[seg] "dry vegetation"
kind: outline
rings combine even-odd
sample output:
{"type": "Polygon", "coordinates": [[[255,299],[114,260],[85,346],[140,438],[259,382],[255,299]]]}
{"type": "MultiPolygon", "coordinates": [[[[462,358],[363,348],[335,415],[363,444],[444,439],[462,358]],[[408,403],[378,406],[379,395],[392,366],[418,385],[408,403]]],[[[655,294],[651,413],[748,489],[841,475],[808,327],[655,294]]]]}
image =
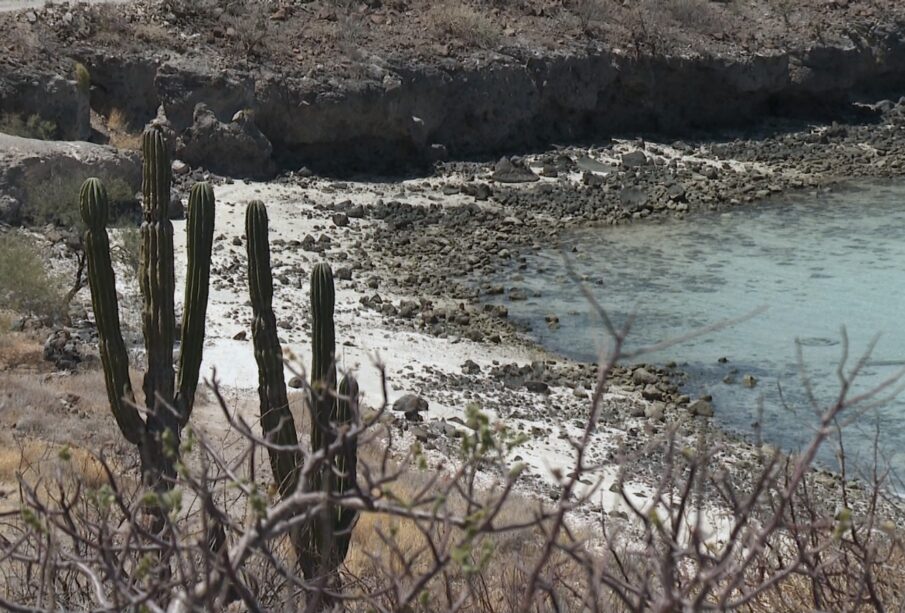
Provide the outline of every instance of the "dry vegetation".
{"type": "Polygon", "coordinates": [[[42,119],[39,115],[33,114],[26,117],[20,114],[15,114],[5,113],[0,116],[0,132],[15,136],[45,140],[53,140],[57,133],[57,127],[55,123],[51,121],[42,119]]]}
{"type": "Polygon", "coordinates": [[[48,271],[43,263],[44,259],[35,244],[29,238],[10,232],[0,234],[0,311],[16,311],[49,320],[58,319],[63,313],[65,304],[62,280],[48,271]]]}
{"type": "Polygon", "coordinates": [[[126,149],[136,151],[140,150],[141,140],[141,134],[140,130],[130,124],[126,113],[119,109],[113,109],[110,113],[106,123],[106,127],[108,132],[109,144],[121,149],[126,149]]]}
{"type": "MultiPolygon", "coordinates": [[[[648,53],[746,56],[857,38],[877,25],[905,21],[905,5],[894,0],[863,0],[846,2],[770,0],[640,0],[629,2],[608,0],[388,0],[381,2],[353,2],[346,0],[314,0],[306,3],[220,0],[150,2],[143,0],[134,11],[119,5],[99,5],[77,10],[71,23],[26,23],[10,15],[0,15],[0,26],[8,36],[10,53],[20,61],[47,64],[53,48],[68,49],[73,44],[86,44],[120,53],[200,52],[226,66],[241,67],[260,61],[285,71],[320,77],[355,77],[363,74],[361,65],[377,57],[396,62],[406,60],[434,63],[438,57],[485,59],[497,51],[519,58],[543,50],[580,50],[598,46],[648,53]]],[[[70,74],[72,67],[59,64],[60,73],[70,74]]]]}
{"type": "MultiPolygon", "coordinates": [[[[632,510],[627,521],[599,512],[576,524],[577,512],[594,504],[601,486],[584,453],[600,414],[591,401],[585,435],[574,439],[574,470],[559,477],[557,499],[542,501],[517,489],[521,470],[506,460],[518,438],[470,407],[459,456],[442,460],[393,445],[395,426],[383,409],[368,413],[364,422],[341,436],[360,438],[359,490],[333,496],[301,491],[279,502],[271,485],[261,438],[242,416],[255,414],[255,399],[208,389],[183,440],[183,457],[173,495],[165,499],[169,527],[161,544],[143,528],[145,501],[131,449],[118,443],[99,372],[90,368],[68,377],[54,375],[40,360],[40,339],[25,332],[0,335],[0,425],[4,450],[0,455],[0,521],[6,558],[0,565],[1,606],[19,603],[37,611],[89,607],[116,611],[142,600],[153,610],[220,610],[237,598],[250,610],[322,610],[325,599],[349,611],[525,611],[822,610],[845,611],[884,610],[905,605],[905,567],[896,500],[885,497],[886,475],[879,471],[872,482],[858,483],[841,478],[827,491],[809,468],[818,448],[833,441],[837,419],[873,398],[840,396],[839,402],[821,409],[814,441],[796,457],[761,454],[755,479],[738,481],[723,462],[724,449],[670,433],[620,457],[625,477],[639,456],[661,457],[663,473],[651,506],[636,507],[621,480],[617,492],[632,510]],[[360,510],[351,548],[336,585],[302,581],[290,561],[289,518],[308,517],[328,501],[360,510]],[[701,528],[700,519],[717,508],[729,512],[728,540],[719,544],[701,528]]],[[[292,402],[299,418],[302,394],[295,393],[292,402]]],[[[325,458],[310,454],[306,471],[325,458]]],[[[854,379],[865,361],[845,371],[854,379]]]]}

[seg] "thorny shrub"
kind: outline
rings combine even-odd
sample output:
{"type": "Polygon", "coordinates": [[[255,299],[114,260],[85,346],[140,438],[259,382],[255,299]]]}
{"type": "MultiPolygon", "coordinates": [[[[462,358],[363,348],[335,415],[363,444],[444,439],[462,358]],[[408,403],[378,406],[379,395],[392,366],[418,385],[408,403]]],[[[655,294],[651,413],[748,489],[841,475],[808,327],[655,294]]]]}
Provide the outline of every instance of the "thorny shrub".
{"type": "Polygon", "coordinates": [[[725,447],[671,428],[639,450],[624,449],[617,459],[618,478],[608,485],[590,451],[610,373],[617,360],[634,358],[622,350],[628,328],[616,329],[599,310],[614,342],[607,358],[602,360],[581,433],[570,438],[571,468],[555,474],[554,499],[538,500],[519,489],[527,467],[510,459],[522,442],[520,436],[473,405],[467,406],[458,454],[438,464],[416,443],[399,455],[384,390],[382,406],[338,435],[328,449],[306,454],[303,472],[317,470],[354,439],[361,450],[357,487],[342,493],[299,489],[277,501],[263,457],[270,442],[235,412],[214,379],[209,388],[231,432],[218,438],[189,427],[183,434],[174,488],[165,495],[144,493],[136,476],[98,451],[92,480],[79,479],[79,469],[37,482],[19,478],[20,507],[0,515],[0,606],[25,611],[142,609],[152,611],[223,610],[235,601],[246,610],[457,611],[528,611],[883,610],[902,607],[905,572],[897,501],[888,495],[888,475],[878,467],[865,483],[847,477],[844,449],[838,444],[842,470],[830,494],[819,488],[812,467],[819,449],[836,441],[842,424],[893,389],[895,377],[866,392],[853,393],[851,384],[868,362],[869,354],[850,365],[842,354],[839,396],[824,405],[810,397],[817,418],[811,442],[794,456],[757,448],[752,478],[740,479],[725,462],[725,447]],[[303,580],[293,564],[287,535],[330,504],[359,511],[352,549],[336,580],[303,580]],[[626,486],[635,462],[647,455],[659,456],[661,469],[651,497],[640,503],[626,486]],[[629,512],[625,519],[598,510],[602,493],[615,495],[629,512]],[[148,505],[164,512],[167,526],[159,533],[148,530],[148,505]],[[589,525],[574,522],[581,511],[597,520],[589,525]]]}

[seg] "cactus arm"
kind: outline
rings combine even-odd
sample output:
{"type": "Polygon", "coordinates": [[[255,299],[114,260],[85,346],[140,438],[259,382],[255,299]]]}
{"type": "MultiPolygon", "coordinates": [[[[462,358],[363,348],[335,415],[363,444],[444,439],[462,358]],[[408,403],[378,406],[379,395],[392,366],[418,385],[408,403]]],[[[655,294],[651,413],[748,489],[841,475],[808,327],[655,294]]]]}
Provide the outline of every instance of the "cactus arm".
{"type": "Polygon", "coordinates": [[[246,225],[249,289],[254,315],[252,327],[254,349],[259,375],[259,394],[262,428],[268,440],[285,448],[281,449],[268,449],[270,463],[281,497],[296,491],[302,460],[293,418],[289,408],[284,376],[282,353],[277,334],[276,322],[272,307],[273,287],[268,234],[268,222],[266,208],[261,201],[252,201],[246,209],[246,225]]]}
{"type": "Polygon", "coordinates": [[[206,182],[194,184],[189,197],[187,217],[187,243],[188,261],[185,287],[179,361],[176,404],[179,411],[180,426],[184,426],[190,417],[198,382],[202,357],[209,289],[211,257],[214,228],[215,204],[213,188],[206,182]]]}
{"type": "MultiPolygon", "coordinates": [[[[334,415],[332,420],[335,427],[340,430],[346,429],[359,423],[359,414],[358,405],[359,387],[357,381],[351,374],[347,374],[339,385],[334,415]]],[[[355,489],[357,483],[357,439],[346,440],[342,450],[334,458],[334,490],[338,495],[355,489]]],[[[340,507],[335,512],[333,566],[338,567],[347,556],[352,533],[358,514],[354,509],[340,507]]]]}
{"type": "Polygon", "coordinates": [[[331,430],[330,419],[335,401],[336,379],[334,359],[335,349],[335,337],[334,316],[335,294],[333,275],[330,266],[325,263],[319,263],[312,269],[310,293],[312,320],[312,335],[311,400],[312,419],[311,442],[313,450],[319,450],[329,445],[328,434],[331,430]]]}
{"type": "Polygon", "coordinates": [[[103,368],[107,393],[113,415],[125,439],[136,446],[141,443],[145,426],[135,406],[135,399],[129,376],[128,356],[121,333],[114,273],[110,257],[109,240],[106,228],[107,212],[108,207],[106,190],[98,179],[90,178],[83,184],[80,195],[80,212],[87,229],[85,233],[85,248],[88,264],[88,277],[99,340],[99,351],[103,368]]]}
{"type": "Polygon", "coordinates": [[[165,139],[160,128],[151,127],[142,136],[144,221],[141,228],[140,284],[144,301],[143,324],[148,366],[143,385],[145,401],[149,411],[148,427],[153,432],[169,429],[178,434],[178,421],[173,407],[175,378],[173,363],[173,345],[175,336],[173,237],[173,228],[168,215],[171,178],[170,162],[165,139]]]}

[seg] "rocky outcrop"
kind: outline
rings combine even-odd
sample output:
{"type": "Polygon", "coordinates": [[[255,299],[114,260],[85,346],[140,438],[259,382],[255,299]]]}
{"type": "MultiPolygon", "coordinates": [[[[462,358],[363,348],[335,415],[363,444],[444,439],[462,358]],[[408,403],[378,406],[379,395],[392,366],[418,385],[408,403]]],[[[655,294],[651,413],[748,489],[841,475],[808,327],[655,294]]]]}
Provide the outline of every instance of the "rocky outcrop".
{"type": "Polygon", "coordinates": [[[221,122],[210,108],[200,102],[196,107],[192,125],[183,134],[181,147],[177,148],[177,155],[190,164],[203,166],[213,172],[227,176],[257,179],[267,179],[275,173],[275,165],[272,159],[272,147],[270,142],[255,125],[253,115],[250,111],[238,111],[228,123],[221,122]]]}
{"type": "Polygon", "coordinates": [[[160,63],[156,58],[136,57],[124,57],[107,54],[97,54],[83,60],[90,68],[92,83],[90,95],[91,108],[107,118],[113,111],[119,111],[133,128],[140,128],[154,118],[160,105],[155,79],[160,69],[160,63]]]}
{"type": "Polygon", "coordinates": [[[31,74],[27,72],[15,72],[0,78],[0,115],[5,114],[17,115],[23,120],[27,120],[31,115],[36,115],[45,121],[52,122],[56,132],[55,137],[67,140],[87,140],[91,134],[89,97],[87,92],[80,90],[75,81],[56,74],[31,74]]]}
{"type": "Polygon", "coordinates": [[[499,57],[479,65],[464,65],[451,61],[431,66],[396,65],[372,66],[368,78],[343,84],[262,72],[253,75],[196,68],[165,72],[157,78],[160,100],[177,130],[198,100],[205,100],[222,122],[239,109],[254,109],[258,127],[273,145],[275,159],[285,168],[301,167],[387,170],[409,162],[429,161],[438,146],[456,158],[635,131],[683,132],[749,124],[773,112],[812,116],[848,109],[853,93],[882,84],[893,90],[905,86],[905,31],[890,26],[841,45],[736,58],[638,56],[602,49],[524,58],[499,57]]]}
{"type": "MultiPolygon", "coordinates": [[[[601,48],[540,53],[517,49],[471,62],[442,58],[419,64],[407,59],[367,60],[358,79],[314,78],[285,73],[280,66],[237,70],[196,55],[159,60],[152,57],[138,70],[135,58],[82,58],[91,67],[98,109],[125,105],[135,116],[150,117],[150,105],[159,102],[170,124],[179,135],[196,134],[195,107],[202,102],[221,125],[230,126],[236,112],[253,112],[256,128],[272,145],[272,159],[282,168],[306,167],[331,171],[398,171],[401,165],[538,147],[547,143],[594,139],[627,132],[683,133],[750,124],[772,113],[824,118],[850,110],[854,93],[897,95],[905,89],[905,25],[876,25],[841,42],[803,49],[732,56],[688,56],[642,55],[601,48]],[[137,103],[130,91],[142,92],[137,103]]],[[[213,169],[219,148],[196,150],[192,162],[213,169]]],[[[238,138],[236,128],[207,124],[215,133],[238,138]]],[[[251,130],[249,144],[264,142],[251,130]]]]}
{"type": "Polygon", "coordinates": [[[16,223],[29,216],[29,207],[38,205],[38,199],[57,198],[62,194],[73,195],[73,202],[77,202],[77,196],[81,183],[90,176],[99,177],[109,184],[124,186],[134,192],[140,189],[141,169],[138,154],[118,150],[110,147],[81,142],[45,141],[21,138],[0,133],[0,221],[7,223],[16,223]]]}

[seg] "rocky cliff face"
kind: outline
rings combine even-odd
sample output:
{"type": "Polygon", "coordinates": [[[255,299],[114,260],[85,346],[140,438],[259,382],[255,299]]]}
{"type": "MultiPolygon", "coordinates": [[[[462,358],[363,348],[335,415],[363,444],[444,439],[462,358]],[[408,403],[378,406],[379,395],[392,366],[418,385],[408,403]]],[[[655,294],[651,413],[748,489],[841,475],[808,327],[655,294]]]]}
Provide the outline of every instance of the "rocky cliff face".
{"type": "MultiPolygon", "coordinates": [[[[261,133],[268,142],[255,150],[285,168],[388,171],[442,157],[483,155],[559,142],[587,140],[631,132],[682,133],[750,124],[771,113],[820,118],[849,107],[853,95],[905,91],[905,27],[890,26],[855,35],[844,44],[736,58],[641,56],[607,49],[521,57],[499,55],[490,61],[466,65],[450,60],[427,64],[379,62],[363,63],[361,79],[325,82],[278,72],[279,67],[237,71],[206,63],[202,58],[178,57],[167,59],[83,55],[93,79],[92,103],[97,110],[125,109],[139,125],[153,118],[158,103],[195,163],[211,167],[242,168],[214,157],[229,155],[230,145],[222,139],[210,151],[192,140],[207,132],[194,124],[197,104],[203,104],[223,126],[223,135],[261,133]],[[229,127],[237,116],[243,117],[241,129],[229,127]]],[[[34,105],[75,107],[79,100],[56,96],[30,96],[34,105]]],[[[269,164],[259,160],[252,165],[256,175],[269,164]]],[[[40,108],[61,116],[58,109],[40,108]]]]}

